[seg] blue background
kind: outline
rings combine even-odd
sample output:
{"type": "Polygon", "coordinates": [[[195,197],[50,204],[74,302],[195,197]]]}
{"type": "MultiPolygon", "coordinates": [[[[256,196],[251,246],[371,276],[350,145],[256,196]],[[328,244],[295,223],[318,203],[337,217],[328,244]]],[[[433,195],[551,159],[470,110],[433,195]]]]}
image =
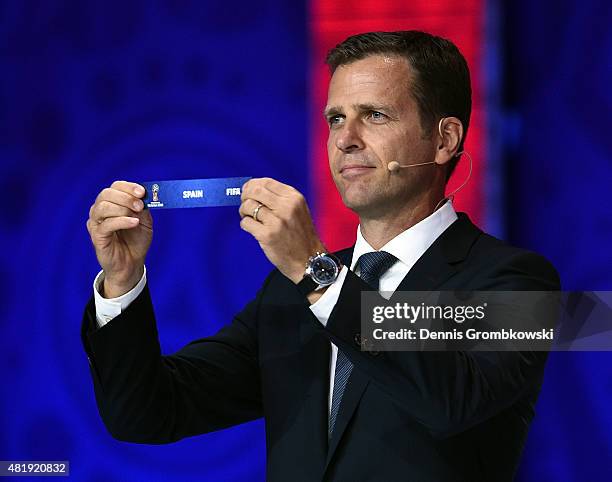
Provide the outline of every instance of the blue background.
{"type": "MultiPolygon", "coordinates": [[[[79,342],[79,324],[98,269],[85,226],[88,211],[98,192],[116,179],[144,180],[247,176],[274,176],[307,191],[307,80],[305,5],[279,1],[249,2],[225,0],[210,2],[80,2],[5,2],[0,5],[0,106],[2,129],[2,160],[0,192],[5,203],[2,211],[0,281],[2,394],[0,412],[0,459],[70,459],[73,478],[90,481],[137,480],[263,480],[266,472],[263,421],[155,448],[117,442],[108,435],[97,414],[86,358],[79,342]]],[[[213,333],[249,300],[271,267],[254,239],[240,229],[237,207],[211,209],[154,211],[155,234],[147,265],[163,351],[170,354],[194,338],[213,333]]]]}
{"type": "MultiPolygon", "coordinates": [[[[0,459],[70,459],[73,479],[91,481],[136,480],[264,481],[265,459],[263,423],[259,421],[165,446],[142,446],[114,441],[102,425],[95,406],[87,362],[78,337],[82,313],[98,268],[85,226],[88,210],[98,191],[116,179],[144,180],[240,176],[274,176],[309,195],[308,162],[309,114],[307,5],[302,2],[225,0],[206,1],[27,1],[0,1],[0,231],[0,459]]],[[[612,149],[608,137],[612,106],[610,54],[612,50],[612,5],[604,0],[517,2],[499,5],[499,36],[504,40],[498,63],[503,69],[499,87],[503,97],[502,178],[506,199],[502,230],[511,242],[544,253],[559,269],[565,289],[612,289],[612,221],[607,195],[612,182],[612,149]]],[[[155,211],[155,235],[147,265],[163,351],[169,354],[193,339],[214,332],[251,298],[271,267],[253,239],[239,229],[237,208],[155,211]]],[[[608,353],[553,353],[518,479],[524,481],[612,481],[612,472],[607,463],[612,453],[612,359],[608,353]]]]}
{"type": "MultiPolygon", "coordinates": [[[[612,147],[609,130],[612,107],[612,3],[604,0],[566,1],[538,1],[518,0],[507,7],[503,27],[505,31],[504,87],[509,127],[506,148],[506,173],[508,237],[512,243],[530,248],[547,256],[559,270],[564,290],[612,290],[612,212],[609,194],[612,183],[612,147]]],[[[518,480],[559,482],[612,480],[612,353],[554,353],[550,356],[534,422],[531,428],[518,480]]]]}

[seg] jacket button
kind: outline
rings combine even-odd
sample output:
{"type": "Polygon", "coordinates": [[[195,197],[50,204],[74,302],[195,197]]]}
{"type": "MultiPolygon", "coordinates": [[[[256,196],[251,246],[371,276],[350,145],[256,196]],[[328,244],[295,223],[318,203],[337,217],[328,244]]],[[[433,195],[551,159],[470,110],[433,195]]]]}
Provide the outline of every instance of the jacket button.
{"type": "Polygon", "coordinates": [[[354,341],[357,346],[361,346],[362,341],[361,340],[361,335],[362,334],[358,333],[354,335],[354,341]]]}

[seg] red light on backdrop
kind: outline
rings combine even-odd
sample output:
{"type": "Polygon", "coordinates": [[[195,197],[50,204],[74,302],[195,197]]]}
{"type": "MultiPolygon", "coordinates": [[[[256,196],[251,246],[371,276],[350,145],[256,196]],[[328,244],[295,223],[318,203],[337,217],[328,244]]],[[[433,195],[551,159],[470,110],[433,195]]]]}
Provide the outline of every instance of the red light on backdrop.
{"type": "MultiPolygon", "coordinates": [[[[355,215],[344,207],[329,173],[326,146],[328,128],[321,115],[326,102],[329,74],[324,59],[329,50],[350,35],[362,32],[381,30],[388,31],[418,29],[447,38],[455,43],[466,58],[471,72],[473,102],[471,120],[465,147],[472,157],[474,164],[471,180],[456,196],[454,204],[456,209],[467,212],[476,224],[481,224],[484,213],[482,184],[485,165],[485,124],[482,77],[484,26],[484,0],[467,0],[463,2],[420,0],[406,1],[398,0],[376,1],[360,0],[348,2],[336,0],[313,0],[311,4],[310,21],[311,45],[311,104],[313,108],[311,115],[311,181],[314,198],[314,216],[321,235],[328,248],[334,250],[353,245],[357,220],[355,215]]],[[[469,171],[469,160],[464,155],[447,187],[447,192],[452,191],[464,181],[469,171]]]]}

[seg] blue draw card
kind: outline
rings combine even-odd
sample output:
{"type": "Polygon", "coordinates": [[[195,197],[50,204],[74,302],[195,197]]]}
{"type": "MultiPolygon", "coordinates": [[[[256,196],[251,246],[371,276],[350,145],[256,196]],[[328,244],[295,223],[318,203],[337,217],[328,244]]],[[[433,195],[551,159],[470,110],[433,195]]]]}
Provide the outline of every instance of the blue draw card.
{"type": "Polygon", "coordinates": [[[152,209],[167,208],[183,208],[229,206],[238,206],[241,202],[242,185],[251,177],[235,177],[231,178],[222,178],[183,180],[153,181],[140,183],[146,190],[144,201],[145,207],[152,209]]]}

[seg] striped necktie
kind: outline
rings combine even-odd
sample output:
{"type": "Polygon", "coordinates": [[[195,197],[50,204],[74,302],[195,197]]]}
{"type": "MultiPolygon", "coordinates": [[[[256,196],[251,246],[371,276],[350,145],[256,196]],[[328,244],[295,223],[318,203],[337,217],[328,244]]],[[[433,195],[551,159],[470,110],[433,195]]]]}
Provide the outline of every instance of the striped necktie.
{"type": "MultiPolygon", "coordinates": [[[[362,254],[358,260],[360,271],[360,277],[373,288],[379,290],[379,279],[398,259],[391,254],[383,251],[378,252],[373,252],[362,254]]],[[[341,350],[338,350],[335,370],[331,409],[329,418],[328,433],[329,438],[331,438],[340,406],[343,394],[354,365],[341,350]]]]}

